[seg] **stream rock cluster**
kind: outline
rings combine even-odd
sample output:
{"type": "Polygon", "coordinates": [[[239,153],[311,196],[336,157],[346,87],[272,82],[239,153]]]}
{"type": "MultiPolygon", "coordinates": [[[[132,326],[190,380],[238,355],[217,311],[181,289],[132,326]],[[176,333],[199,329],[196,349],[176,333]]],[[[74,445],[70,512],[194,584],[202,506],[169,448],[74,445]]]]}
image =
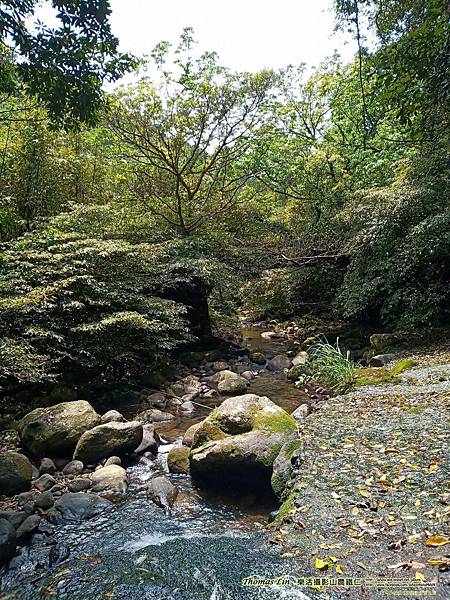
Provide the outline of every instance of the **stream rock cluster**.
{"type": "MultiPolygon", "coordinates": [[[[267,361],[264,355],[255,354],[230,361],[216,360],[204,365],[160,391],[155,391],[146,398],[146,407],[129,422],[118,410],[109,410],[101,415],[86,400],[75,400],[33,410],[24,416],[17,424],[21,450],[0,453],[0,493],[4,499],[0,513],[0,563],[6,563],[14,557],[17,548],[26,545],[36,535],[51,535],[54,528],[66,523],[78,523],[113,508],[111,497],[127,492],[129,481],[123,462],[152,465],[162,441],[157,428],[175,419],[174,413],[183,416],[194,414],[198,402],[230,395],[202,421],[194,424],[184,434],[181,444],[166,449],[166,471],[178,476],[191,474],[197,485],[227,490],[231,487],[257,492],[270,489],[280,498],[292,471],[291,452],[298,437],[296,416],[291,416],[267,397],[246,393],[251,382],[260,370],[282,371],[293,367],[296,358],[278,355],[267,361]]],[[[169,513],[179,491],[164,474],[157,474],[146,485],[148,498],[169,513]]]]}

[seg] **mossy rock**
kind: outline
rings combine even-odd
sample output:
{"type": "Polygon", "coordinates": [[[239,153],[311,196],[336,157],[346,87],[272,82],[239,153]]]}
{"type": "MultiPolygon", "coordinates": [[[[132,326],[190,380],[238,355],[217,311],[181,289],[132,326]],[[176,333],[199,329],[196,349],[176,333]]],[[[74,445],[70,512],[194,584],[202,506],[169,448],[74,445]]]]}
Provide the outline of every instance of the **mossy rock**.
{"type": "Polygon", "coordinates": [[[305,375],[308,376],[311,374],[311,369],[309,366],[305,365],[298,365],[293,367],[289,370],[287,374],[287,378],[291,381],[296,381],[305,375]]]}
{"type": "Polygon", "coordinates": [[[360,368],[355,370],[355,379],[354,386],[358,387],[381,384],[388,383],[397,383],[402,382],[400,378],[385,367],[370,367],[366,368],[360,368]]]}
{"type": "Polygon", "coordinates": [[[65,402],[49,407],[36,409],[24,416],[18,424],[19,434],[23,445],[33,454],[37,456],[67,456],[71,455],[79,439],[84,432],[100,424],[101,418],[89,403],[82,400],[71,402],[65,402]]]}
{"type": "Polygon", "coordinates": [[[270,525],[271,528],[277,528],[285,522],[290,516],[294,511],[295,506],[296,490],[293,488],[278,510],[277,514],[275,518],[270,525]]]}
{"type": "Polygon", "coordinates": [[[192,448],[196,448],[210,441],[215,441],[223,439],[227,436],[214,421],[210,418],[203,421],[195,432],[193,439],[192,448]]]}
{"type": "Polygon", "coordinates": [[[417,365],[416,361],[410,358],[405,358],[395,363],[391,370],[391,373],[396,376],[399,375],[405,371],[417,365]]]}
{"type": "Polygon", "coordinates": [[[168,454],[168,458],[167,459],[169,472],[176,474],[189,474],[189,461],[190,449],[184,446],[172,448],[168,454]]]}
{"type": "Polygon", "coordinates": [[[271,478],[271,486],[277,498],[282,499],[286,492],[288,482],[291,478],[293,470],[292,460],[297,455],[301,445],[300,439],[294,439],[284,444],[281,449],[273,464],[273,470],[271,478]]]}
{"type": "Polygon", "coordinates": [[[31,486],[32,472],[32,466],[27,457],[22,454],[11,451],[0,454],[0,493],[9,496],[15,495],[29,490],[31,486]]]}

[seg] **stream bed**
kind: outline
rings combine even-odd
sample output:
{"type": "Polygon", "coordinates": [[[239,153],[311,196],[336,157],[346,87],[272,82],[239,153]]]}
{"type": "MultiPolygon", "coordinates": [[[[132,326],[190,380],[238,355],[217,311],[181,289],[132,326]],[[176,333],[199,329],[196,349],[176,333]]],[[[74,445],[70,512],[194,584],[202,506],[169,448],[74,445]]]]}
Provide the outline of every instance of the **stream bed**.
{"type": "MultiPolygon", "coordinates": [[[[136,465],[128,468],[130,486],[126,495],[118,501],[109,512],[81,524],[61,526],[52,536],[36,535],[31,546],[26,548],[13,560],[12,569],[0,571],[2,594],[0,600],[33,600],[50,597],[72,600],[93,600],[111,598],[118,600],[238,600],[248,598],[279,598],[307,600],[315,596],[309,589],[307,596],[297,585],[242,586],[242,579],[252,576],[267,578],[306,576],[311,572],[308,564],[298,558],[281,557],[278,546],[270,543],[266,527],[269,514],[274,509],[273,502],[250,495],[231,499],[200,491],[193,486],[188,476],[170,475],[171,481],[180,488],[180,494],[170,516],[147,499],[142,485],[156,473],[165,469],[164,448],[154,465],[136,465]]],[[[264,372],[253,381],[249,392],[267,395],[290,412],[305,400],[305,392],[288,383],[283,375],[264,372]]],[[[279,342],[261,341],[260,330],[244,330],[246,344],[253,350],[272,352],[280,351],[279,342]]],[[[162,425],[161,431],[170,442],[179,443],[181,435],[191,424],[206,415],[199,415],[194,419],[178,419],[175,424],[162,425]]]]}

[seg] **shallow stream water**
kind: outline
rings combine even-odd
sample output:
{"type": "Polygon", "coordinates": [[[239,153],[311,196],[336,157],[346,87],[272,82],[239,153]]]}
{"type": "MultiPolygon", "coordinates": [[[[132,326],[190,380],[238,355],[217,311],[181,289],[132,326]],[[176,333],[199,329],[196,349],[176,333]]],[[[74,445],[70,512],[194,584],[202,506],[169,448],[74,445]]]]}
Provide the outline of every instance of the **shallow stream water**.
{"type": "MultiPolygon", "coordinates": [[[[293,575],[307,575],[310,571],[307,564],[297,558],[282,558],[276,545],[270,544],[265,527],[272,505],[252,496],[231,499],[203,493],[194,488],[189,477],[170,475],[171,480],[180,487],[181,492],[170,516],[150,502],[139,487],[157,471],[164,467],[164,453],[155,466],[134,466],[128,469],[130,484],[129,492],[106,514],[78,525],[65,525],[49,538],[43,535],[14,560],[15,568],[0,572],[3,594],[0,599],[34,600],[50,597],[72,600],[92,600],[112,598],[118,600],[237,600],[249,598],[268,599],[278,598],[306,600],[314,596],[293,585],[286,586],[248,587],[241,585],[242,578],[253,576],[269,578],[293,575]],[[48,555],[55,564],[48,566],[48,555]]],[[[249,391],[266,395],[286,409],[291,411],[304,401],[305,393],[286,381],[283,376],[266,373],[255,379],[249,391]]],[[[273,354],[284,348],[278,340],[266,342],[260,336],[261,330],[244,330],[245,342],[251,349],[273,354]]],[[[179,443],[180,434],[205,414],[199,414],[193,419],[181,419],[160,428],[170,442],[179,443]]]]}

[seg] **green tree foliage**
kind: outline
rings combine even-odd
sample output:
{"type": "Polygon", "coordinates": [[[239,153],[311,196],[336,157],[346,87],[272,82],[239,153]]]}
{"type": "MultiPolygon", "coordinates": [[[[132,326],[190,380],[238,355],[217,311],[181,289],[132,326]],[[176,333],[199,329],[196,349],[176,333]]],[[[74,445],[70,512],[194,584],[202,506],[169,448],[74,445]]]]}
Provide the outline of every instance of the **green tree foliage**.
{"type": "Polygon", "coordinates": [[[111,10],[109,0],[53,0],[51,4],[54,9],[58,26],[53,27],[46,25],[35,18],[38,0],[5,0],[0,7],[0,33],[3,56],[10,49],[21,58],[15,62],[15,75],[11,71],[11,63],[4,60],[0,61],[0,94],[11,93],[14,81],[23,82],[31,94],[39,98],[45,105],[54,122],[76,127],[80,122],[93,123],[105,97],[102,88],[103,81],[115,81],[136,64],[133,58],[118,51],[118,39],[112,34],[109,21],[111,10]]]}

